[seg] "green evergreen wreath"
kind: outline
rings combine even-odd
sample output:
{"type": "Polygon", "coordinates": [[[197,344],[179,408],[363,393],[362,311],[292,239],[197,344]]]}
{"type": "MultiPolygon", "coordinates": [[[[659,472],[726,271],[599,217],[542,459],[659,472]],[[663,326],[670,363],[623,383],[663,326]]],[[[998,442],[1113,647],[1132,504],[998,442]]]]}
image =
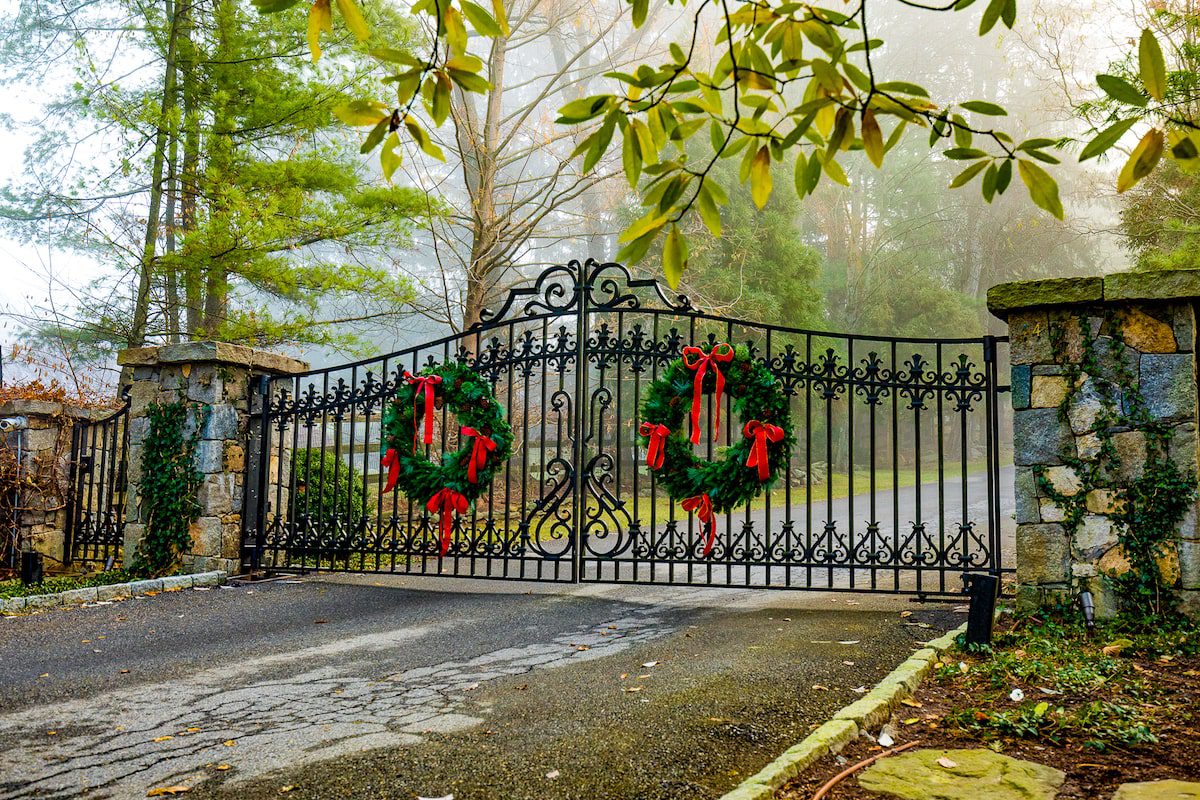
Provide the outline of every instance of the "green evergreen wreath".
{"type": "Polygon", "coordinates": [[[394,399],[383,413],[382,466],[389,470],[384,494],[397,488],[412,500],[425,504],[428,511],[441,514],[441,555],[448,553],[453,515],[465,513],[472,502],[488,490],[495,473],[511,456],[513,437],[511,426],[489,383],[465,364],[455,362],[426,367],[415,375],[406,372],[394,399]],[[463,446],[457,451],[444,453],[439,464],[424,455],[420,445],[432,443],[434,410],[444,405],[455,414],[459,422],[463,446]]]}
{"type": "MultiPolygon", "coordinates": [[[[642,445],[647,448],[647,463],[668,495],[696,515],[709,528],[704,553],[712,551],[714,516],[750,502],[784,473],[794,440],[788,398],[769,369],[749,354],[748,348],[719,343],[706,352],[700,347],[684,347],[682,357],[671,362],[658,380],[648,386],[643,397],[640,434],[642,445]],[[729,393],[743,438],[729,446],[721,459],[710,462],[702,461],[693,451],[692,443],[699,443],[702,433],[697,424],[701,395],[729,393]],[[693,417],[689,439],[687,416],[693,417]]],[[[715,397],[718,414],[722,398],[715,397]]],[[[720,421],[714,418],[714,431],[720,421]]]]}

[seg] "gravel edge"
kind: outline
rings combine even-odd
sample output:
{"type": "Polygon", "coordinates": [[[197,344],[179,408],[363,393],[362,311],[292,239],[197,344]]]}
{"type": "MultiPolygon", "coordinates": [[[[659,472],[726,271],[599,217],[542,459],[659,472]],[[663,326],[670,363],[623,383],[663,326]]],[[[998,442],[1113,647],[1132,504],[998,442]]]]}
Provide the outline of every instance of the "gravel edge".
{"type": "Polygon", "coordinates": [[[35,595],[4,599],[0,599],[0,615],[13,615],[26,614],[53,608],[129,598],[134,596],[199,587],[217,586],[226,583],[229,574],[225,571],[218,570],[193,574],[75,589],[53,594],[35,595]]]}
{"type": "Polygon", "coordinates": [[[770,800],[782,786],[825,755],[837,752],[864,732],[881,727],[905,698],[911,697],[938,660],[941,653],[953,646],[958,635],[967,629],[965,624],[927,643],[924,648],[917,650],[863,697],[841,709],[803,740],[790,748],[760,771],[724,795],[720,800],[770,800]]]}

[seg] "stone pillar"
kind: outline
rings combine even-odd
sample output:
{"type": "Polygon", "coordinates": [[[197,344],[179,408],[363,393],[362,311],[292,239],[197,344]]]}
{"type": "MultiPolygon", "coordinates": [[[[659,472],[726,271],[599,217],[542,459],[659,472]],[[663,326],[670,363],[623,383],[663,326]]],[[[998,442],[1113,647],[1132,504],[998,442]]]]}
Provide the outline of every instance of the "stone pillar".
{"type": "Polygon", "coordinates": [[[188,342],[179,344],[128,349],[118,355],[118,364],[132,370],[129,458],[130,483],[125,520],[125,552],[128,559],[145,533],[145,520],[141,513],[138,488],[141,478],[141,458],[148,427],[147,406],[183,400],[209,409],[196,451],[196,468],[204,475],[198,493],[200,516],[191,526],[192,546],[182,559],[187,570],[197,572],[219,569],[235,574],[240,571],[240,543],[252,391],[261,375],[283,376],[305,371],[308,364],[288,357],[219,342],[188,342]]]}
{"type": "MultiPolygon", "coordinates": [[[[1010,326],[1016,509],[1016,556],[1019,603],[1026,606],[1070,597],[1083,587],[1093,591],[1100,616],[1113,616],[1118,609],[1111,578],[1129,569],[1118,540],[1121,496],[1142,474],[1147,458],[1147,430],[1161,429],[1171,437],[1164,455],[1185,475],[1199,475],[1197,449],[1196,309],[1200,296],[1200,270],[1161,273],[1119,273],[1103,277],[1060,279],[1003,284],[988,290],[988,308],[1010,326]]],[[[1180,590],[1185,612],[1200,617],[1200,550],[1194,501],[1160,562],[1160,572],[1180,590]]]]}
{"type": "MultiPolygon", "coordinates": [[[[66,507],[72,427],[76,420],[100,417],[113,413],[112,409],[83,408],[62,403],[39,400],[12,400],[0,404],[0,419],[9,420],[8,429],[0,434],[6,453],[14,460],[4,466],[19,468],[23,486],[16,500],[15,520],[4,520],[4,524],[14,524],[17,541],[27,544],[47,557],[49,570],[60,567],[67,561],[65,549],[66,507]]],[[[7,530],[2,535],[11,536],[14,530],[7,530]]]]}

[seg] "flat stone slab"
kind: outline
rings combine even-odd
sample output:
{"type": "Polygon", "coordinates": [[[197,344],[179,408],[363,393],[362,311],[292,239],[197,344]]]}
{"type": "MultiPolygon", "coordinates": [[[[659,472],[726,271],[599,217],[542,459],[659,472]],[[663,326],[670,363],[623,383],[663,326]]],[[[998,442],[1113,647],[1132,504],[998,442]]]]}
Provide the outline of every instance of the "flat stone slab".
{"type": "Polygon", "coordinates": [[[1200,783],[1175,780],[1160,780],[1156,781],[1129,783],[1121,785],[1113,796],[1112,800],[1200,800],[1200,783]]]}
{"type": "Polygon", "coordinates": [[[1065,780],[1063,772],[1041,764],[1020,760],[985,749],[955,750],[924,749],[911,751],[878,761],[859,776],[858,781],[863,788],[903,800],[961,800],[968,798],[995,800],[1052,800],[1065,780]]]}
{"type": "Polygon", "coordinates": [[[1060,278],[1006,283],[991,287],[987,293],[987,306],[993,314],[1005,320],[1013,312],[1036,308],[1118,301],[1188,300],[1200,297],[1200,269],[1144,272],[1120,272],[1098,277],[1060,278]]]}

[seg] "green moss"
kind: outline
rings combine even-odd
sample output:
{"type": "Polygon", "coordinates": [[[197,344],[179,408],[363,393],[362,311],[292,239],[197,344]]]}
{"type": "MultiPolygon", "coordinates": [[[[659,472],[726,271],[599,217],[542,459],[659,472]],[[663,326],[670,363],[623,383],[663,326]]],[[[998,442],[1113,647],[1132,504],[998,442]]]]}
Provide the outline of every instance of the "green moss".
{"type": "Polygon", "coordinates": [[[5,598],[52,594],[77,589],[116,584],[136,580],[133,576],[121,569],[81,576],[64,576],[48,578],[39,583],[24,585],[18,580],[0,581],[0,598],[5,598]]]}

